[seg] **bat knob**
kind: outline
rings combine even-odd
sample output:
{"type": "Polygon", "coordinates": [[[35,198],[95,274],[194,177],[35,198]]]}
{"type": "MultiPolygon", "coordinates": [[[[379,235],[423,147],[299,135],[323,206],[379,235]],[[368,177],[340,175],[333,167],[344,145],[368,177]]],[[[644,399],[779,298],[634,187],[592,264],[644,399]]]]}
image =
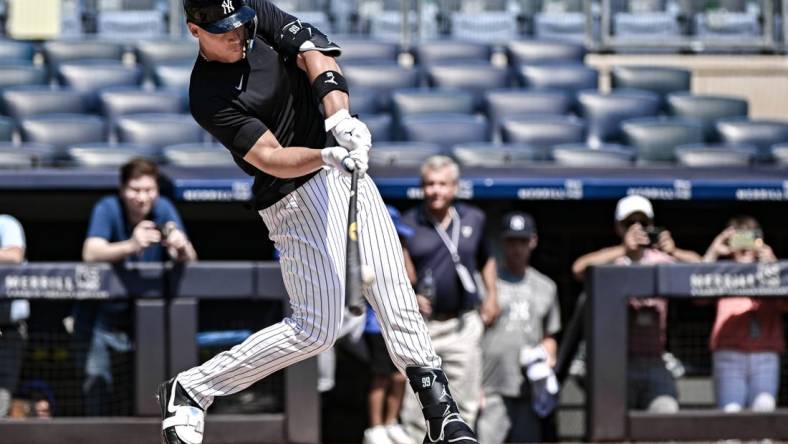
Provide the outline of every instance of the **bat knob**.
{"type": "Polygon", "coordinates": [[[361,306],[352,306],[348,308],[351,314],[355,316],[359,316],[365,313],[365,307],[361,306]]]}
{"type": "Polygon", "coordinates": [[[349,156],[347,156],[342,159],[342,164],[346,171],[351,172],[355,169],[356,165],[355,161],[349,156]]]}

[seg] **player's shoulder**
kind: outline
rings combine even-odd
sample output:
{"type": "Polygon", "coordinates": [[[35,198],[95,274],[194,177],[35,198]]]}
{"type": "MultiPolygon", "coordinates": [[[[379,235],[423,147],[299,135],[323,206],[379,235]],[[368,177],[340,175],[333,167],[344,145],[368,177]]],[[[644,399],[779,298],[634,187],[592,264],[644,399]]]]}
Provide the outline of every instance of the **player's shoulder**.
{"type": "Polygon", "coordinates": [[[558,288],[554,280],[538,270],[530,266],[528,269],[530,283],[535,286],[547,290],[554,290],[558,288]]]}
{"type": "Polygon", "coordinates": [[[464,202],[456,202],[454,206],[456,210],[462,219],[469,220],[476,220],[482,222],[486,219],[485,213],[480,209],[472,205],[468,204],[464,202]]]}

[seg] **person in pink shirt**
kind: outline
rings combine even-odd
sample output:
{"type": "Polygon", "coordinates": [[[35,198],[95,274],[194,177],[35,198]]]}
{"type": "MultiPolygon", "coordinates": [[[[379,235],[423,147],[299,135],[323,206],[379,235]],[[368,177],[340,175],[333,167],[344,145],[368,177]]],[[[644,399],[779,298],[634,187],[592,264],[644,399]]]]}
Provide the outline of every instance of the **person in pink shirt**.
{"type": "MultiPolygon", "coordinates": [[[[771,298],[728,297],[718,299],[716,305],[716,316],[710,339],[709,347],[713,354],[713,374],[717,406],[727,412],[737,412],[747,407],[755,411],[771,411],[775,409],[779,380],[779,356],[785,349],[783,334],[782,314],[788,307],[785,301],[771,298]]],[[[705,262],[714,262],[721,258],[730,259],[739,263],[772,262],[777,260],[772,250],[764,241],[760,225],[753,217],[739,216],[730,220],[727,227],[714,239],[704,257],[705,262]]]]}
{"type": "MultiPolygon", "coordinates": [[[[629,300],[628,403],[630,408],[662,413],[677,412],[679,407],[676,384],[663,359],[665,353],[668,303],[664,298],[634,298],[629,300]]],[[[692,251],[679,249],[668,230],[654,226],[654,211],[650,200],[638,195],[630,195],[618,201],[615,212],[615,230],[622,240],[620,244],[589,253],[577,259],[571,268],[576,279],[583,281],[588,267],[596,265],[652,265],[679,262],[700,262],[700,256],[692,251]]]]}

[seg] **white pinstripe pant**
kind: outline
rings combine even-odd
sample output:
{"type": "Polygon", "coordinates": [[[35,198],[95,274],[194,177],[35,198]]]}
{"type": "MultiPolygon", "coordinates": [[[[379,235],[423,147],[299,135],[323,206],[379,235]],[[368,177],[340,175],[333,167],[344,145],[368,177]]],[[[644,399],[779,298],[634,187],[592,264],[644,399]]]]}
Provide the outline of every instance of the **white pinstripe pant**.
{"type": "MultiPolygon", "coordinates": [[[[347,213],[349,196],[350,178],[334,169],[324,169],[303,185],[272,206],[259,211],[280,254],[280,263],[293,314],[280,322],[259,331],[231,349],[218,354],[210,360],[178,375],[178,380],[188,393],[206,409],[215,397],[235,393],[278,370],[329,349],[337,338],[344,311],[344,285],[347,213]]],[[[394,363],[401,371],[410,366],[440,368],[441,362],[434,350],[405,271],[400,243],[387,210],[373,181],[367,176],[359,180],[358,217],[361,261],[373,267],[377,279],[364,293],[378,316],[388,349],[394,363]]]]}

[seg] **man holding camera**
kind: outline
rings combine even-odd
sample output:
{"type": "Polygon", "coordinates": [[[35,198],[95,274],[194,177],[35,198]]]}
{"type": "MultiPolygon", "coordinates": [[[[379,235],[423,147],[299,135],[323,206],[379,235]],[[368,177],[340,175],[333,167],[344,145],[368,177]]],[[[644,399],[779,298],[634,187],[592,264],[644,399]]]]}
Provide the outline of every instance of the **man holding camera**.
{"type": "MultiPolygon", "coordinates": [[[[86,238],[83,246],[82,257],[84,262],[108,262],[118,264],[134,262],[153,262],[171,260],[182,262],[196,260],[196,253],[184,230],[182,222],[173,204],[166,198],[159,195],[158,168],[156,164],[144,158],[134,158],[120,168],[120,193],[102,198],[93,209],[86,238]]],[[[86,378],[83,387],[86,414],[93,416],[128,413],[111,408],[112,390],[111,352],[126,353],[132,348],[129,336],[131,316],[129,302],[100,302],[88,301],[75,304],[74,313],[74,338],[79,348],[83,343],[88,345],[87,355],[77,353],[86,378]]]]}
{"type": "MultiPolygon", "coordinates": [[[[679,410],[675,382],[663,359],[665,351],[667,319],[667,300],[659,298],[632,298],[629,303],[629,334],[628,403],[630,408],[645,409],[652,412],[669,413],[679,410]]],[[[701,258],[696,252],[678,249],[669,231],[654,225],[654,210],[649,200],[639,195],[630,195],[618,201],[615,212],[615,230],[622,240],[620,244],[589,253],[577,259],[571,268],[576,279],[583,281],[588,267],[598,265],[652,265],[679,262],[700,262],[701,258]]]]}

